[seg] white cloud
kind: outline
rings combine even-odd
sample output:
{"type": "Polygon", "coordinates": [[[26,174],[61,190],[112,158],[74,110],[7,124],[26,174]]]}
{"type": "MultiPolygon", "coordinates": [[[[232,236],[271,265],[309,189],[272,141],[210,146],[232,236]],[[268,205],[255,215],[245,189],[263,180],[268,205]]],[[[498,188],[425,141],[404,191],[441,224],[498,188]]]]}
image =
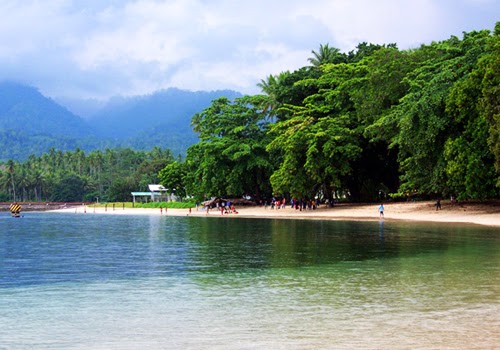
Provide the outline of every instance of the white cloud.
{"type": "Polygon", "coordinates": [[[90,97],[104,97],[117,94],[139,94],[173,86],[188,89],[236,89],[245,93],[257,92],[256,84],[268,75],[305,66],[312,50],[327,42],[345,51],[352,50],[361,41],[381,44],[396,42],[400,48],[412,47],[435,40],[441,40],[474,29],[492,28],[499,9],[498,2],[490,0],[333,0],[256,0],[252,1],[214,0],[73,0],[22,1],[0,0],[0,80],[7,79],[28,82],[40,88],[45,94],[90,97]]]}
{"type": "Polygon", "coordinates": [[[402,47],[406,47],[432,39],[433,35],[439,30],[439,22],[444,16],[434,0],[401,0],[397,1],[387,0],[370,1],[364,0],[352,0],[348,1],[335,0],[331,1],[313,2],[312,6],[304,6],[301,13],[315,17],[329,29],[331,35],[338,47],[344,51],[352,50],[359,43],[364,41],[381,44],[396,42],[402,47]]]}

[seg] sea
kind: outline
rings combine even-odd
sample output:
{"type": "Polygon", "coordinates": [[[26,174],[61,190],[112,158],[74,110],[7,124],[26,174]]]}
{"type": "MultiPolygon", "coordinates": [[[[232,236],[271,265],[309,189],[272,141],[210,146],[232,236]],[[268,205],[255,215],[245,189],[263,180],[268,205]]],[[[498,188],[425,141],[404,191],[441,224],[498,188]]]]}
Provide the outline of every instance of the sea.
{"type": "Polygon", "coordinates": [[[0,349],[309,349],[500,349],[500,228],[439,223],[270,219],[218,217],[186,217],[27,212],[20,218],[13,218],[7,213],[0,213],[0,349]]]}

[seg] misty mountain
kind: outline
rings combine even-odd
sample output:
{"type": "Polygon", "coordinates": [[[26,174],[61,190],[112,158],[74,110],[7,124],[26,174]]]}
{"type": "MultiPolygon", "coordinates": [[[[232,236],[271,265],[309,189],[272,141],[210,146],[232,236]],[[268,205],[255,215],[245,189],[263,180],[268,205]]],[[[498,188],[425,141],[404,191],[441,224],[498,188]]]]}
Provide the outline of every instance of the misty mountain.
{"type": "Polygon", "coordinates": [[[75,138],[80,138],[92,136],[95,133],[88,123],[65,108],[48,98],[44,96],[35,88],[11,82],[4,82],[0,84],[0,130],[4,132],[10,130],[20,131],[29,135],[38,135],[75,138]]]}
{"type": "Polygon", "coordinates": [[[126,147],[138,150],[150,150],[154,147],[169,148],[175,154],[185,155],[186,149],[198,141],[197,135],[193,132],[190,125],[192,116],[210,105],[215,98],[225,96],[231,99],[242,95],[238,92],[227,90],[207,92],[203,91],[193,92],[176,89],[163,90],[149,95],[130,97],[115,97],[108,101],[68,99],[58,98],[59,103],[44,96],[35,88],[15,83],[0,83],[0,160],[26,160],[31,154],[40,155],[48,151],[53,147],[63,151],[79,148],[87,152],[92,150],[116,147],[126,147]],[[76,114],[76,110],[87,113],[85,120],[76,114]],[[67,102],[67,107],[60,104],[67,102]]]}
{"type": "Polygon", "coordinates": [[[112,98],[104,108],[87,119],[100,135],[120,140],[140,138],[158,133],[163,135],[176,134],[180,133],[187,137],[195,136],[190,127],[192,116],[210,105],[213,100],[222,96],[232,99],[242,95],[234,91],[224,90],[206,92],[202,91],[193,92],[171,88],[166,90],[162,90],[150,95],[132,97],[128,98],[112,98]]]}
{"type": "Polygon", "coordinates": [[[156,146],[163,148],[169,148],[175,155],[179,154],[184,155],[188,147],[198,142],[198,138],[191,128],[191,119],[193,115],[210,106],[212,101],[222,96],[232,99],[242,95],[238,92],[227,90],[191,92],[174,88],[162,90],[149,95],[128,97],[113,97],[99,110],[94,114],[86,118],[87,122],[94,128],[100,137],[122,147],[127,147],[138,150],[149,150],[156,146]]]}
{"type": "Polygon", "coordinates": [[[90,98],[84,98],[86,99],[60,96],[53,98],[60,105],[64,106],[74,114],[79,116],[85,120],[97,113],[106,106],[107,102],[106,100],[102,100],[90,98]]]}
{"type": "Polygon", "coordinates": [[[0,82],[0,160],[26,160],[31,154],[40,155],[53,147],[62,150],[72,150],[79,148],[88,151],[97,147],[104,147],[105,141],[99,141],[96,137],[96,133],[87,122],[52,100],[44,96],[35,88],[11,82],[0,82]]]}

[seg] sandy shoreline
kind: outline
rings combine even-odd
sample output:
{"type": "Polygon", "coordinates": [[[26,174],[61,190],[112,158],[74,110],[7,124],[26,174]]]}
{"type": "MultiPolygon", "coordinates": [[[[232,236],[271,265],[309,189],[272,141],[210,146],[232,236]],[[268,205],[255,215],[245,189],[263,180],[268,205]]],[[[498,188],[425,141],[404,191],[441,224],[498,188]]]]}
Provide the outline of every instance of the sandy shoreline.
{"type": "MultiPolygon", "coordinates": [[[[403,203],[384,203],[385,211],[384,221],[408,221],[477,224],[496,227],[500,227],[500,202],[486,204],[476,203],[467,203],[459,205],[453,205],[448,202],[442,202],[442,209],[437,212],[433,202],[407,202],[403,203]]],[[[223,215],[216,209],[210,210],[208,216],[231,218],[243,217],[262,218],[305,219],[346,220],[379,220],[378,204],[340,204],[333,208],[321,207],[315,210],[298,211],[289,207],[284,209],[274,210],[258,206],[237,208],[238,214],[223,215]]],[[[189,209],[172,209],[114,208],[95,207],[90,205],[53,210],[50,212],[62,212],[80,214],[134,215],[183,216],[194,216],[207,217],[206,211],[193,209],[189,213],[189,209]]]]}

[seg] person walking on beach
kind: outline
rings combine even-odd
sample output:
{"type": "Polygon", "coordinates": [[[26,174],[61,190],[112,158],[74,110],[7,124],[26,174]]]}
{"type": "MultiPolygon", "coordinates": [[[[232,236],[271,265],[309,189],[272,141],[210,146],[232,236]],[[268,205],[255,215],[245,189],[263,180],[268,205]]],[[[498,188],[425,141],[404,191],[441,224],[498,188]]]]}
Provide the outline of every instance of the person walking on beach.
{"type": "Polygon", "coordinates": [[[436,207],[436,211],[441,210],[441,204],[439,199],[438,199],[435,205],[436,207]]]}
{"type": "Polygon", "coordinates": [[[382,203],[381,203],[379,207],[379,211],[380,219],[383,219],[384,217],[384,207],[382,203]]]}

